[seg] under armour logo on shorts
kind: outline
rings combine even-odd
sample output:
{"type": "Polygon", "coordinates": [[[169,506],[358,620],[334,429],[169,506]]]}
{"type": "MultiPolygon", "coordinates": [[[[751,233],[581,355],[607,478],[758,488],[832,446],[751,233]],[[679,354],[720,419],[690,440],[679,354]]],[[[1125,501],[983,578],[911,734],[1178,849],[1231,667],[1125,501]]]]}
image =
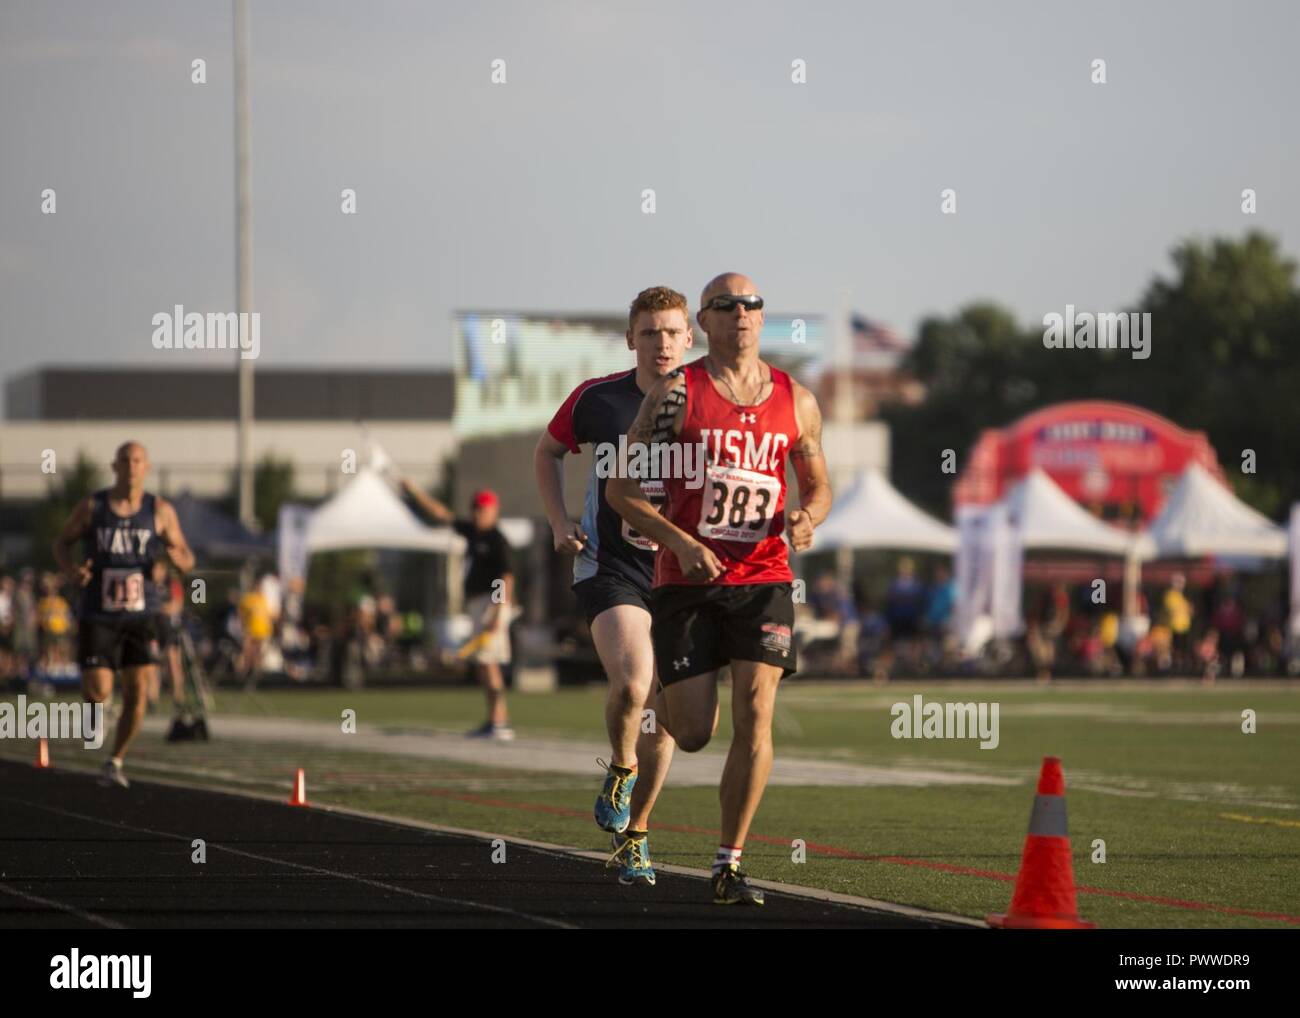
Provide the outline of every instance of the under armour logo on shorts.
{"type": "Polygon", "coordinates": [[[673,664],[675,670],[681,670],[689,665],[689,657],[685,657],[680,659],[674,659],[673,664]]]}
{"type": "Polygon", "coordinates": [[[740,415],[742,423],[747,423],[751,424],[756,423],[756,413],[746,413],[742,411],[740,415]]]}

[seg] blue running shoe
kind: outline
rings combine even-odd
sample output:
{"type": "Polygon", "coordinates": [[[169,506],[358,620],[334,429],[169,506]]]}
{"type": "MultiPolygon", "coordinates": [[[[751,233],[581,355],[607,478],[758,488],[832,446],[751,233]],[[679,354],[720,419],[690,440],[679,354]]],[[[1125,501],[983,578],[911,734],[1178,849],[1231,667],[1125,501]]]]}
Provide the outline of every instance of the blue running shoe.
{"type": "Polygon", "coordinates": [[[621,833],[628,827],[630,820],[630,796],[637,779],[636,771],[625,771],[598,759],[597,763],[606,769],[606,777],[601,791],[595,802],[594,813],[595,821],[600,828],[612,833],[621,833]]]}
{"type": "Polygon", "coordinates": [[[607,862],[606,867],[618,866],[618,883],[625,885],[642,884],[648,886],[655,886],[656,875],[649,858],[648,835],[642,835],[638,837],[628,837],[622,834],[613,834],[612,841],[614,851],[607,862]]]}

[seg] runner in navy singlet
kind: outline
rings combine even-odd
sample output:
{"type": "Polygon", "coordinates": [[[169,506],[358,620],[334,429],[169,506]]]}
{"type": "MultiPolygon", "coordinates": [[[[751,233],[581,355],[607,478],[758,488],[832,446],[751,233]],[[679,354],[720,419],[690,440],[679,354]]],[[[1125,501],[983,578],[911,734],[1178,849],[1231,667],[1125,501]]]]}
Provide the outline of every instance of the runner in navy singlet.
{"type": "MultiPolygon", "coordinates": [[[[618,469],[626,432],[636,415],[648,388],[678,366],[693,340],[686,297],[663,286],[642,291],[630,305],[627,344],[636,353],[636,368],[581,383],[565,401],[540,438],[534,457],[536,477],[558,552],[575,554],[574,590],[591,629],[597,652],[609,678],[605,715],[612,756],[594,812],[598,826],[612,833],[620,883],[653,884],[656,876],[649,860],[646,832],[649,814],[671,761],[673,741],[645,710],[652,709],[654,662],[650,636],[650,598],[656,545],[624,522],[604,498],[611,471],[618,469]],[[571,522],[563,497],[563,457],[587,445],[593,449],[592,465],[581,523],[571,522]]],[[[641,482],[642,493],[654,504],[662,499],[663,481],[649,477],[641,482]]]]}
{"type": "Polygon", "coordinates": [[[149,468],[148,454],[142,445],[130,441],[118,448],[113,464],[115,484],[79,502],[54,545],[55,558],[64,574],[80,589],[78,659],[82,672],[83,693],[87,702],[105,704],[111,699],[114,672],[122,675],[123,705],[110,760],[103,768],[101,783],[129,786],[122,772],[122,760],[142,721],[155,665],[156,614],[164,607],[151,575],[154,560],[165,555],[182,574],[193,568],[194,557],[182,533],[174,508],[164,499],[142,490],[149,468]],[[72,548],[79,540],[85,543],[80,565],[72,561],[72,548]]]}

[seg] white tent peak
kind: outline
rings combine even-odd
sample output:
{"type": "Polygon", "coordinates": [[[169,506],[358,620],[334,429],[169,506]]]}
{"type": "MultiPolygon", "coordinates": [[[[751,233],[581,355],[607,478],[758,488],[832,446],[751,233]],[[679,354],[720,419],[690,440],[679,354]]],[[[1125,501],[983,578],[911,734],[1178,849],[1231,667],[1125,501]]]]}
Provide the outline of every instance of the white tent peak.
{"type": "Polygon", "coordinates": [[[1237,498],[1230,489],[1200,464],[1193,462],[1186,468],[1161,511],[1152,522],[1148,532],[1161,555],[1191,557],[1210,554],[1284,557],[1287,552],[1287,536],[1285,530],[1237,498]]]}
{"type": "Polygon", "coordinates": [[[1012,525],[1025,549],[1057,548],[1125,555],[1135,541],[1144,548],[1148,542],[1143,538],[1100,521],[1080,506],[1067,494],[1040,468],[1036,468],[1010,490],[1004,500],[1010,512],[1012,525]]]}
{"type": "Polygon", "coordinates": [[[405,505],[374,468],[367,467],[360,470],[348,484],[319,507],[311,516],[305,535],[306,546],[313,552],[349,548],[391,548],[443,552],[463,547],[463,540],[448,529],[425,527],[405,505]]]}
{"type": "Polygon", "coordinates": [[[832,512],[815,533],[813,550],[820,551],[843,547],[866,548],[893,548],[927,552],[953,553],[958,543],[955,530],[919,509],[897,490],[878,469],[870,468],[858,473],[847,489],[837,495],[832,512]]]}

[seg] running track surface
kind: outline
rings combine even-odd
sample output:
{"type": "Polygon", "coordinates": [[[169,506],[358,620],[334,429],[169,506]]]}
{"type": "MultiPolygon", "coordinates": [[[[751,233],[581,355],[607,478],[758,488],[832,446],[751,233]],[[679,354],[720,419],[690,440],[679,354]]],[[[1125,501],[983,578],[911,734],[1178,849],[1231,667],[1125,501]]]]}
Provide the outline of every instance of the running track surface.
{"type": "Polygon", "coordinates": [[[217,792],[134,781],[128,790],[100,787],[93,775],[0,761],[0,928],[479,928],[742,927],[921,928],[947,925],[939,921],[767,891],[763,909],[713,906],[706,879],[661,872],[655,888],[625,888],[597,861],[507,842],[505,863],[492,863],[492,841],[217,792]],[[194,838],[206,841],[206,863],[192,862],[194,838]]]}

